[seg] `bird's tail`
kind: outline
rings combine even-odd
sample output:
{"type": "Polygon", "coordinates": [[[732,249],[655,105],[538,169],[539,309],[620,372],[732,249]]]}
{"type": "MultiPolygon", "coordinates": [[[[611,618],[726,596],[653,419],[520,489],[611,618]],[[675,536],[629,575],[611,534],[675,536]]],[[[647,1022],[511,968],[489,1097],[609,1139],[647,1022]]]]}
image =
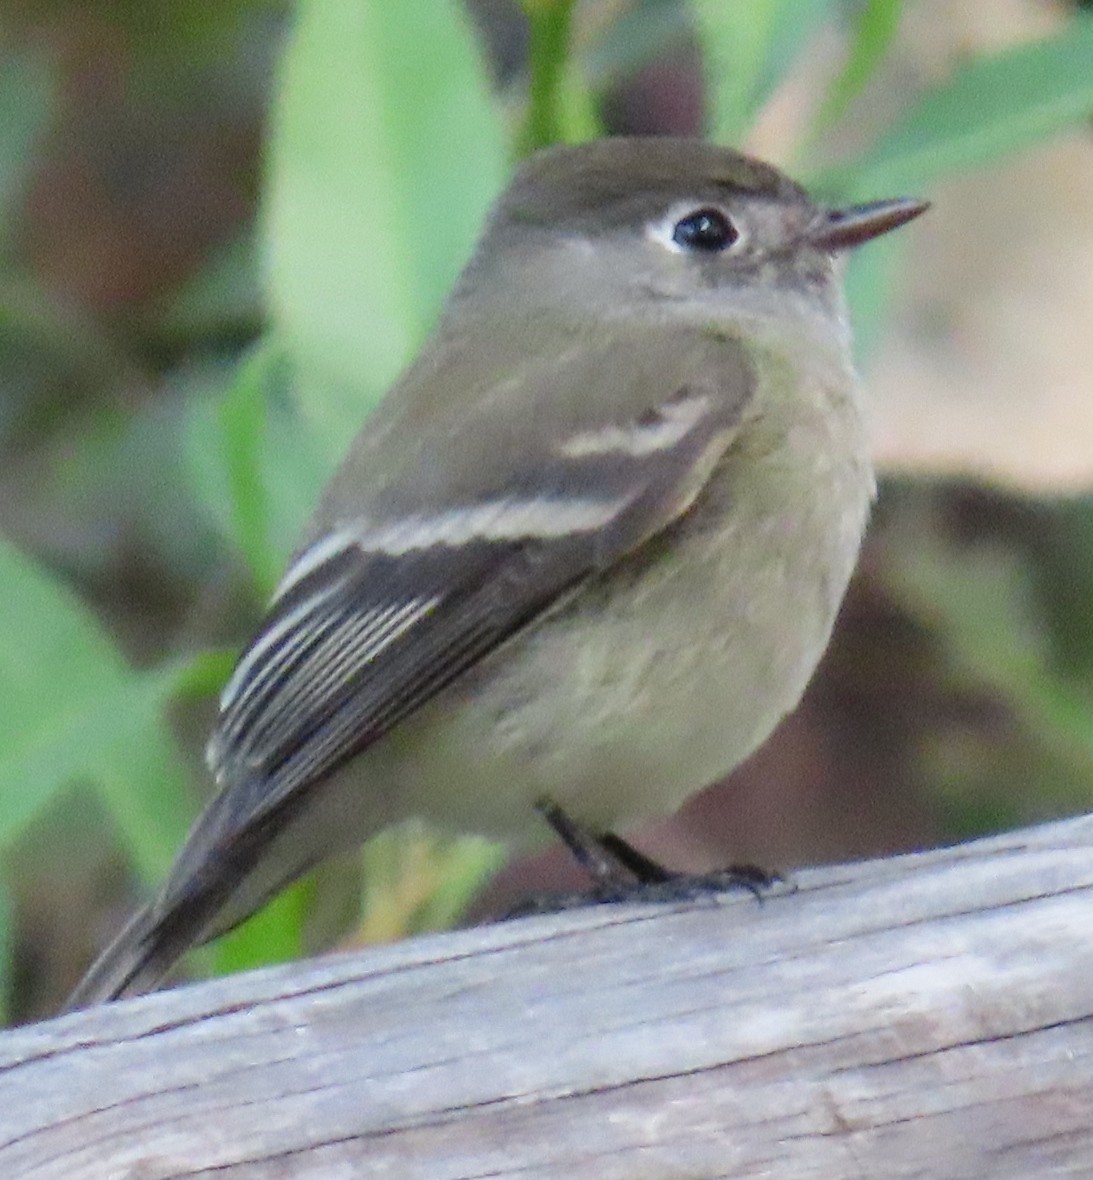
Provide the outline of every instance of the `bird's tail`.
{"type": "Polygon", "coordinates": [[[64,1012],[144,992],[158,984],[189,949],[232,930],[331,850],[363,840],[369,833],[357,825],[343,825],[337,812],[331,817],[303,806],[308,800],[299,796],[257,818],[249,812],[240,820],[232,791],[215,797],[195,825],[158,896],[138,910],[103,951],[67,999],[64,1012]]]}
{"type": "Polygon", "coordinates": [[[357,814],[355,793],[341,793],[354,807],[314,806],[320,795],[315,791],[297,791],[272,806],[254,806],[255,793],[242,787],[215,795],[197,821],[158,896],[134,915],[105,949],[67,999],[64,1012],[143,992],[157,985],[189,949],[230,931],[323,857],[340,848],[359,844],[376,829],[376,817],[357,814]]]}
{"type": "MultiPolygon", "coordinates": [[[[175,963],[191,948],[234,927],[302,870],[299,862],[289,861],[256,893],[245,888],[268,843],[256,825],[237,834],[224,819],[230,816],[230,799],[216,796],[195,824],[166,882],[157,896],[136,912],[98,957],[65,1002],[64,1012],[147,991],[163,980],[175,963]]],[[[268,824],[270,831],[283,833],[289,817],[287,809],[268,824]]]]}
{"type": "Polygon", "coordinates": [[[160,906],[153,901],[136,912],[98,957],[66,1000],[62,1011],[67,1012],[150,990],[162,980],[174,964],[196,940],[191,922],[170,921],[170,915],[159,913],[160,906]]]}

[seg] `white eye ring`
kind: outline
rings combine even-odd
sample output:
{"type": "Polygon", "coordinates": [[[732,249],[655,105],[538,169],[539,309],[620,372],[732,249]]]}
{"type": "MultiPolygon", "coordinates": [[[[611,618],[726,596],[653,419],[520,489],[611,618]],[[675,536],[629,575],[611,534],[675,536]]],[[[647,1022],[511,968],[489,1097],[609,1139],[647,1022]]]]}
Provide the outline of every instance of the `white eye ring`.
{"type": "Polygon", "coordinates": [[[712,201],[695,198],[691,200],[675,202],[663,217],[646,224],[646,237],[673,253],[680,254],[714,256],[718,253],[726,254],[738,252],[746,240],[746,235],[738,222],[727,213],[722,206],[712,201]],[[707,251],[682,244],[677,240],[677,227],[689,217],[706,211],[715,212],[721,216],[736,236],[723,246],[714,248],[707,251]]]}

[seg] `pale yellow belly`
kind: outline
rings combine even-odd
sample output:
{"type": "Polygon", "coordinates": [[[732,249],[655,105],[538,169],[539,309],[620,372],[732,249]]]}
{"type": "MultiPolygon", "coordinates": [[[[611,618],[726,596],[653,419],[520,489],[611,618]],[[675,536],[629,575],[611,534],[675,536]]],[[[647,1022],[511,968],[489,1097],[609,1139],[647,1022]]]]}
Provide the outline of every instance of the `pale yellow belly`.
{"type": "Polygon", "coordinates": [[[521,841],[537,829],[530,810],[535,799],[547,794],[592,827],[611,828],[675,810],[688,796],[730,771],[756,747],[798,700],[824,648],[855,560],[873,486],[869,471],[837,455],[818,454],[805,465],[785,466],[789,455],[748,465],[748,491],[735,486],[741,464],[730,455],[687,517],[641,553],[582,589],[567,604],[518,637],[382,741],[364,759],[365,790],[381,792],[397,814],[415,813],[452,828],[521,841]]]}

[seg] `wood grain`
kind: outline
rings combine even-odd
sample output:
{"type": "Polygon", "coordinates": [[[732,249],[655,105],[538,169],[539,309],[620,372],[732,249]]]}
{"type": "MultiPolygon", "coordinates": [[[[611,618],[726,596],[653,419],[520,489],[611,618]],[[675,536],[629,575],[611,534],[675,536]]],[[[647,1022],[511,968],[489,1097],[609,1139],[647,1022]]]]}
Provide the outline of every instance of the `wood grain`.
{"type": "Polygon", "coordinates": [[[1093,816],[919,855],[806,871],[760,904],[745,894],[689,905],[598,907],[437,936],[162,993],[0,1034],[0,1176],[32,1180],[120,1180],[396,1177],[400,1180],[501,1177],[639,1180],[772,1177],[789,1180],[1093,1177],[1093,816]]]}

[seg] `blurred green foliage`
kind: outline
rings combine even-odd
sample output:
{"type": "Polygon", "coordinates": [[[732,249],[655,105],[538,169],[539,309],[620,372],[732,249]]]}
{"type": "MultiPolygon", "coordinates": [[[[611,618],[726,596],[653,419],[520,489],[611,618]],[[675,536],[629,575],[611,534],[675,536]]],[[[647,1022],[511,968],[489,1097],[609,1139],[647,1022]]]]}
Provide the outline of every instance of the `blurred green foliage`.
{"type": "MultiPolygon", "coordinates": [[[[20,252],[20,228],[51,143],[109,113],[75,110],[61,83],[68,9],[43,3],[39,17],[51,34],[35,41],[25,6],[0,16],[16,32],[0,52],[0,373],[5,389],[0,439],[15,479],[27,437],[35,437],[35,494],[71,508],[84,541],[66,547],[35,543],[25,515],[6,517],[6,529],[36,553],[0,546],[0,692],[0,852],[26,841],[28,827],[71,787],[96,793],[129,862],[149,886],[162,875],[198,804],[166,710],[170,701],[213,692],[231,665],[211,633],[187,631],[185,609],[165,640],[142,644],[117,628],[96,593],[119,496],[129,531],[156,553],[148,578],[178,576],[182,598],[244,579],[251,588],[247,619],[271,588],[321,482],[375,400],[423,340],[515,156],[544,143],[596,134],[606,96],[622,75],[693,34],[703,54],[709,133],[736,142],[825,31],[840,29],[848,49],[797,152],[799,176],[835,198],[917,191],[1093,115],[1093,19],[1075,16],[1056,38],[961,63],[948,77],[907,96],[902,112],[848,159],[827,154],[899,35],[900,0],[653,0],[615,5],[591,38],[576,39],[574,0],[522,0],[529,44],[526,66],[499,83],[466,9],[451,0],[306,0],[289,3],[135,3],[91,6],[78,27],[84,37],[125,41],[130,68],[112,79],[125,100],[109,108],[119,120],[150,108],[174,136],[180,108],[192,119],[223,109],[251,112],[239,136],[266,122],[259,209],[200,252],[207,260],[121,308],[84,274],[84,300],[63,297],[20,252]]],[[[937,555],[893,576],[894,591],[953,635],[956,667],[1016,700],[1028,725],[1089,753],[1093,642],[1064,669],[1042,623],[1047,588],[1034,586],[1020,561],[978,576],[937,555]],[[985,584],[998,587],[997,604],[983,602],[985,584]]],[[[377,937],[452,920],[499,856],[480,842],[445,844],[413,828],[367,853],[363,929],[377,937]]],[[[216,965],[224,971],[299,953],[313,889],[303,884],[222,944],[216,965]]],[[[850,289],[867,342],[879,332],[900,257],[897,242],[856,262],[850,289]]],[[[0,893],[0,989],[12,980],[10,906],[0,893]]],[[[136,210],[155,178],[123,161],[136,210]]],[[[1056,608],[1086,615],[1093,570],[1082,567],[1077,601],[1056,608]]],[[[1090,515],[1082,505],[1080,553],[1093,554],[1090,515]]],[[[172,172],[166,190],[189,179],[172,172]]]]}
{"type": "Polygon", "coordinates": [[[283,55],[273,106],[263,210],[267,282],[273,326],[295,369],[294,400],[309,430],[335,459],[358,426],[362,417],[418,347],[471,248],[490,201],[503,182],[505,167],[503,130],[469,21],[457,5],[411,0],[394,5],[345,0],[301,4],[283,55]]]}

